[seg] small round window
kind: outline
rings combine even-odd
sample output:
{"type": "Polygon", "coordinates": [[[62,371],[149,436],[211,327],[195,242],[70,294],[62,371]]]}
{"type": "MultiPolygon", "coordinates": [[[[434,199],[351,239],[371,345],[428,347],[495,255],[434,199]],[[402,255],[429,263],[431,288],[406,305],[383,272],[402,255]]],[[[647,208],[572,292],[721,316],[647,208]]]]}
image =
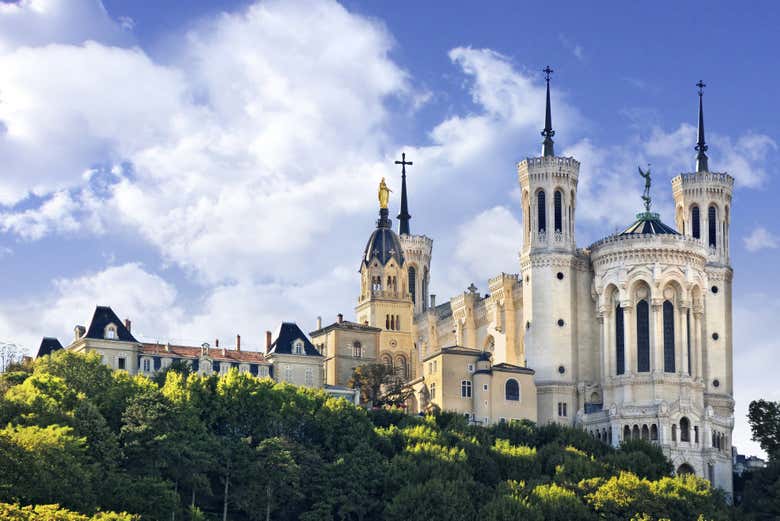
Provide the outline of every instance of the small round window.
{"type": "Polygon", "coordinates": [[[720,289],[716,286],[714,284],[711,288],[711,292],[714,294],[717,294],[719,290],[720,289]]]}
{"type": "Polygon", "coordinates": [[[557,275],[557,279],[559,280],[563,280],[564,278],[564,274],[562,272],[558,272],[557,275]]]}
{"type": "Polygon", "coordinates": [[[563,319],[558,319],[557,324],[559,327],[563,327],[565,323],[563,319]]]}
{"type": "Polygon", "coordinates": [[[565,372],[565,367],[562,365],[561,364],[558,368],[558,372],[561,374],[564,374],[565,372]]]}
{"type": "Polygon", "coordinates": [[[714,379],[716,380],[713,380],[713,386],[715,387],[719,387],[720,383],[718,379],[714,379]]]}
{"type": "Polygon", "coordinates": [[[712,339],[716,341],[719,339],[719,334],[716,332],[712,334],[712,339]]]}

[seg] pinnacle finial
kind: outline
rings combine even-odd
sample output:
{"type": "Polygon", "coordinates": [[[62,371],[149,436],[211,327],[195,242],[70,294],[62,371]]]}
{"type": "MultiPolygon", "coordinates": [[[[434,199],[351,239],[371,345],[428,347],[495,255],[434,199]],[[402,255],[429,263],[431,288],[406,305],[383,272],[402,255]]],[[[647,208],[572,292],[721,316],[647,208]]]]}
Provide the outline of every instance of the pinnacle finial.
{"type": "Polygon", "coordinates": [[[707,85],[701,80],[695,85],[698,87],[699,103],[698,132],[698,139],[695,148],[697,152],[696,165],[696,172],[708,172],[708,157],[706,154],[708,147],[705,141],[705,136],[703,112],[703,89],[707,85]]]}
{"type": "Polygon", "coordinates": [[[545,73],[546,87],[546,102],[545,127],[541,134],[544,138],[542,152],[542,156],[547,157],[554,156],[554,143],[552,139],[556,132],[552,129],[551,115],[550,92],[550,76],[554,71],[548,66],[542,71],[545,73]]]}

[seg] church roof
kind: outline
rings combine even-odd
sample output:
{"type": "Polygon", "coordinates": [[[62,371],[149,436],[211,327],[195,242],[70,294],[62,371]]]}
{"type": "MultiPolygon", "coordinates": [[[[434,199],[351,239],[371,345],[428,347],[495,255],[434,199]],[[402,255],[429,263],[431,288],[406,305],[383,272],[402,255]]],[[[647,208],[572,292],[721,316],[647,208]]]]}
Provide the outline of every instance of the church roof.
{"type": "Polygon", "coordinates": [[[363,262],[367,265],[376,260],[385,266],[393,257],[399,265],[403,265],[404,261],[403,252],[399,236],[392,230],[391,223],[389,218],[387,209],[380,209],[380,218],[377,222],[377,227],[369,238],[364,251],[363,262]]]}
{"type": "Polygon", "coordinates": [[[49,337],[44,337],[41,342],[36,357],[37,358],[53,353],[54,351],[62,349],[63,347],[57,338],[49,337]]]}
{"type": "Polygon", "coordinates": [[[105,330],[106,326],[112,323],[117,327],[117,338],[113,340],[132,342],[138,342],[109,306],[97,306],[94,313],[88,329],[84,337],[94,339],[105,339],[105,330]]]}
{"type": "Polygon", "coordinates": [[[679,233],[671,227],[663,223],[660,219],[659,213],[644,212],[636,215],[637,220],[619,234],[620,236],[639,234],[658,234],[679,235],[679,233]]]}
{"type": "Polygon", "coordinates": [[[293,345],[296,340],[302,340],[304,348],[303,354],[307,356],[322,356],[319,352],[299,327],[297,324],[289,322],[282,322],[279,327],[276,333],[275,338],[266,354],[293,354],[293,345]]]}

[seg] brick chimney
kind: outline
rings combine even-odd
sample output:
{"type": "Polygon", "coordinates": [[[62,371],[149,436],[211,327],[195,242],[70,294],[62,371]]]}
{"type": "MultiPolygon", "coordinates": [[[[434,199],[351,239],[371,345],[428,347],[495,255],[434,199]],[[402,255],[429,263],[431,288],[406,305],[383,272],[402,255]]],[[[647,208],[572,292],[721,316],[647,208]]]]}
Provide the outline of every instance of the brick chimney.
{"type": "Polygon", "coordinates": [[[76,325],[74,329],[74,334],[75,340],[77,340],[81,338],[85,335],[86,331],[85,327],[80,325],[76,325]]]}
{"type": "Polygon", "coordinates": [[[125,328],[130,332],[131,330],[132,323],[130,319],[129,318],[125,318],[124,323],[125,328]]]}
{"type": "Polygon", "coordinates": [[[337,323],[341,324],[343,321],[343,314],[339,313],[337,316],[337,323]]]}
{"type": "Polygon", "coordinates": [[[316,322],[316,329],[318,330],[322,328],[322,317],[320,316],[318,316],[316,322]]]}
{"type": "Polygon", "coordinates": [[[241,350],[241,338],[240,334],[237,334],[236,339],[236,350],[240,352],[241,350]]]}
{"type": "Polygon", "coordinates": [[[270,350],[272,342],[272,332],[267,330],[265,333],[266,343],[266,353],[270,350]]]}

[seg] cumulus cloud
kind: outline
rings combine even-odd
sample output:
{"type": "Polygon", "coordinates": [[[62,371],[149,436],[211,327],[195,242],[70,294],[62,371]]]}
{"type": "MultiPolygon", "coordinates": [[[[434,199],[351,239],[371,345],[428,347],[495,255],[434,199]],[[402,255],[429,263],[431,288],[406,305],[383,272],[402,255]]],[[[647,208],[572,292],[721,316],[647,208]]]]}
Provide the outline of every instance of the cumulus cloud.
{"type": "Polygon", "coordinates": [[[780,237],[763,227],[760,226],[753,229],[750,234],[743,239],[746,249],[751,252],[756,252],[765,249],[777,249],[780,245],[780,237]]]}

